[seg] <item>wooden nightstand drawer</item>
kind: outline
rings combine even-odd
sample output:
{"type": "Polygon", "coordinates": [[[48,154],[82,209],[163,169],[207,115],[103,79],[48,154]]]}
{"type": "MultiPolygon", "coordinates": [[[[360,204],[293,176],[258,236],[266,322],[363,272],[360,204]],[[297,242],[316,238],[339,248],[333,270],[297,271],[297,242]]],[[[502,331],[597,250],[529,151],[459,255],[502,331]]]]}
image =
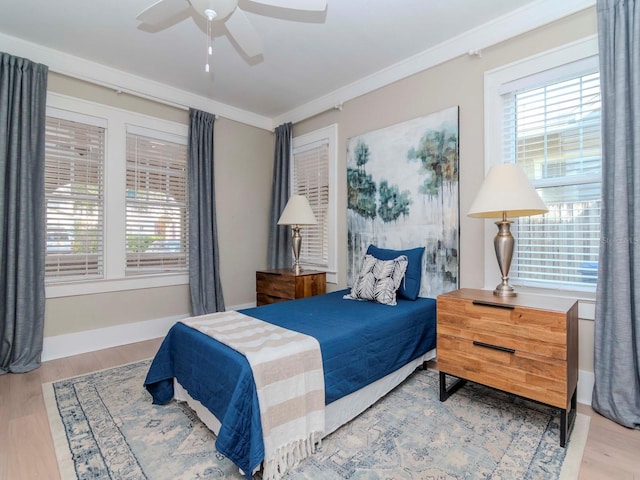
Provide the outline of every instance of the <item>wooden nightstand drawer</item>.
{"type": "Polygon", "coordinates": [[[276,303],[287,301],[291,300],[291,299],[274,296],[269,295],[261,293],[257,293],[257,304],[258,306],[262,305],[266,305],[276,303]]]}
{"type": "Polygon", "coordinates": [[[256,272],[256,288],[258,293],[283,299],[295,299],[295,276],[276,274],[271,274],[263,272],[256,272]]]}
{"type": "Polygon", "coordinates": [[[258,306],[262,305],[303,298],[316,295],[323,294],[326,292],[326,273],[318,271],[302,271],[297,273],[291,269],[274,269],[274,270],[256,271],[256,302],[258,306]]]}
{"type": "Polygon", "coordinates": [[[567,396],[567,371],[566,362],[543,356],[534,355],[524,352],[516,351],[512,352],[500,350],[486,346],[475,344],[471,340],[439,334],[438,339],[438,356],[437,361],[439,369],[453,375],[506,391],[561,408],[566,408],[567,396]]]}
{"type": "Polygon", "coordinates": [[[438,332],[472,340],[478,341],[534,354],[547,356],[566,361],[567,348],[567,319],[566,314],[555,312],[544,312],[518,307],[507,308],[483,303],[475,303],[471,300],[463,300],[438,298],[438,311],[443,313],[438,316],[438,332]]]}

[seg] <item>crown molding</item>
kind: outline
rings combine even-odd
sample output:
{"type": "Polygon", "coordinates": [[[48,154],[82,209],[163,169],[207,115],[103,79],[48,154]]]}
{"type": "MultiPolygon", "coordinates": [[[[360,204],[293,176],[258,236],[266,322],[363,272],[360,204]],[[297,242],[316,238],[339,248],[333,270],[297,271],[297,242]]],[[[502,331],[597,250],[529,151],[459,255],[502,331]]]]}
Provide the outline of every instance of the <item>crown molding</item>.
{"type": "Polygon", "coordinates": [[[334,109],[341,110],[345,102],[462,55],[472,54],[488,47],[595,5],[597,0],[538,0],[402,61],[273,118],[269,118],[246,110],[241,109],[149,79],[135,75],[34,43],[0,33],[0,42],[3,50],[47,65],[54,72],[176,107],[186,109],[190,107],[202,109],[226,118],[263,129],[272,131],[278,125],[288,122],[296,123],[323,112],[334,109]]]}
{"type": "Polygon", "coordinates": [[[278,116],[273,119],[273,127],[288,122],[296,123],[329,110],[336,109],[342,110],[342,105],[347,101],[460,56],[477,54],[481,50],[570,15],[594,6],[597,0],[538,0],[482,25],[357,81],[278,116]]]}
{"type": "Polygon", "coordinates": [[[0,43],[2,50],[47,65],[51,71],[113,89],[118,92],[127,93],[182,109],[195,108],[208,111],[222,117],[267,130],[273,130],[273,119],[244,110],[149,79],[135,75],[82,58],[70,55],[57,50],[0,33],[0,43]]]}

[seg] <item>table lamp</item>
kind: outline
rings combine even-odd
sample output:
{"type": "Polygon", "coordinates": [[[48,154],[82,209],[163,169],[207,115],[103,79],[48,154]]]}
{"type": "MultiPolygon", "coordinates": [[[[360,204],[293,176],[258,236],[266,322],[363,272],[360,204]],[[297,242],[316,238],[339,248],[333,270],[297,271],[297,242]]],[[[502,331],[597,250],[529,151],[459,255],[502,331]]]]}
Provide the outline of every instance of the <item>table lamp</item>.
{"type": "Polygon", "coordinates": [[[511,297],[517,295],[514,289],[508,282],[508,276],[514,249],[515,240],[511,233],[509,217],[531,216],[546,213],[548,210],[521,167],[515,164],[508,163],[500,165],[493,166],[487,175],[467,215],[476,218],[502,218],[495,223],[498,228],[498,232],[494,240],[494,247],[501,274],[502,280],[492,293],[497,296],[511,297]]]}
{"type": "Polygon", "coordinates": [[[316,225],[317,221],[306,196],[302,195],[292,195],[288,201],[278,221],[277,225],[290,225],[292,229],[292,248],[294,256],[294,265],[292,267],[296,274],[300,273],[302,269],[299,262],[300,251],[302,242],[302,237],[300,234],[300,225],[316,225]]]}

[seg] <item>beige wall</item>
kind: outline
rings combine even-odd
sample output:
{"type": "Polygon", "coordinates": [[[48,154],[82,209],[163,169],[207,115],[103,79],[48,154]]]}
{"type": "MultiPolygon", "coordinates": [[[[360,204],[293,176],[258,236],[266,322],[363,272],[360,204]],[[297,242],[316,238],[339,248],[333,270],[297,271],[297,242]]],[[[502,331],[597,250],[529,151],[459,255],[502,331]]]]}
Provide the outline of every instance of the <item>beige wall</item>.
{"type": "Polygon", "coordinates": [[[188,312],[189,306],[189,295],[188,286],[176,286],[130,290],[96,294],[51,298],[46,300],[44,336],[47,337],[103,328],[155,319],[178,316],[188,312]]]}
{"type": "MultiPolygon", "coordinates": [[[[268,225],[274,145],[274,136],[272,132],[220,118],[216,122],[214,143],[217,220],[220,254],[220,268],[223,294],[227,306],[255,303],[255,270],[266,267],[268,225]]],[[[180,316],[189,313],[190,305],[188,285],[130,290],[96,294],[51,298],[46,300],[44,336],[48,337],[149,320],[180,316]]],[[[125,94],[57,74],[51,73],[49,79],[49,91],[67,95],[188,125],[188,111],[125,94]]]]}
{"type": "Polygon", "coordinates": [[[217,224],[219,239],[221,274],[225,302],[227,306],[255,303],[255,271],[267,267],[267,249],[275,137],[273,133],[224,119],[216,122],[215,141],[217,224]]]}
{"type": "MultiPolygon", "coordinates": [[[[330,111],[294,125],[294,137],[334,123],[338,124],[339,161],[338,166],[338,232],[339,272],[345,272],[347,263],[346,226],[346,140],[353,136],[455,106],[459,106],[460,144],[460,258],[461,262],[460,283],[462,287],[482,288],[484,276],[484,244],[478,239],[484,239],[483,222],[465,216],[479,188],[484,175],[484,112],[483,107],[484,85],[484,72],[585,37],[596,33],[596,19],[594,7],[482,51],[480,56],[462,56],[345,103],[342,111],[330,111]]],[[[593,371],[593,328],[591,322],[581,321],[580,369],[593,371]]],[[[340,275],[341,283],[331,289],[346,287],[345,275],[340,275]]]]}

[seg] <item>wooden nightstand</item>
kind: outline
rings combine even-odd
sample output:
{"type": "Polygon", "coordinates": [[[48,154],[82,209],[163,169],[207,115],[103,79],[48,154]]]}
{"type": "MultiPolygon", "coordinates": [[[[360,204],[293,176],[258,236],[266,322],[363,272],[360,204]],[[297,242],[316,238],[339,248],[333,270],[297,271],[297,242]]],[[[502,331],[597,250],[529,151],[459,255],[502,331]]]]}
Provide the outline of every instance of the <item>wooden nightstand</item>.
{"type": "Polygon", "coordinates": [[[257,304],[259,306],[284,301],[302,298],[326,293],[326,273],[318,271],[305,270],[297,274],[291,269],[274,269],[272,270],[256,271],[256,282],[257,304]]]}
{"type": "Polygon", "coordinates": [[[516,297],[498,297],[485,290],[461,289],[437,297],[437,366],[440,373],[440,400],[444,401],[468,380],[489,386],[559,408],[561,412],[560,445],[564,447],[576,415],[576,399],[578,372],[578,302],[571,299],[521,294],[516,297]],[[447,389],[445,381],[447,373],[460,379],[447,389]]]}

